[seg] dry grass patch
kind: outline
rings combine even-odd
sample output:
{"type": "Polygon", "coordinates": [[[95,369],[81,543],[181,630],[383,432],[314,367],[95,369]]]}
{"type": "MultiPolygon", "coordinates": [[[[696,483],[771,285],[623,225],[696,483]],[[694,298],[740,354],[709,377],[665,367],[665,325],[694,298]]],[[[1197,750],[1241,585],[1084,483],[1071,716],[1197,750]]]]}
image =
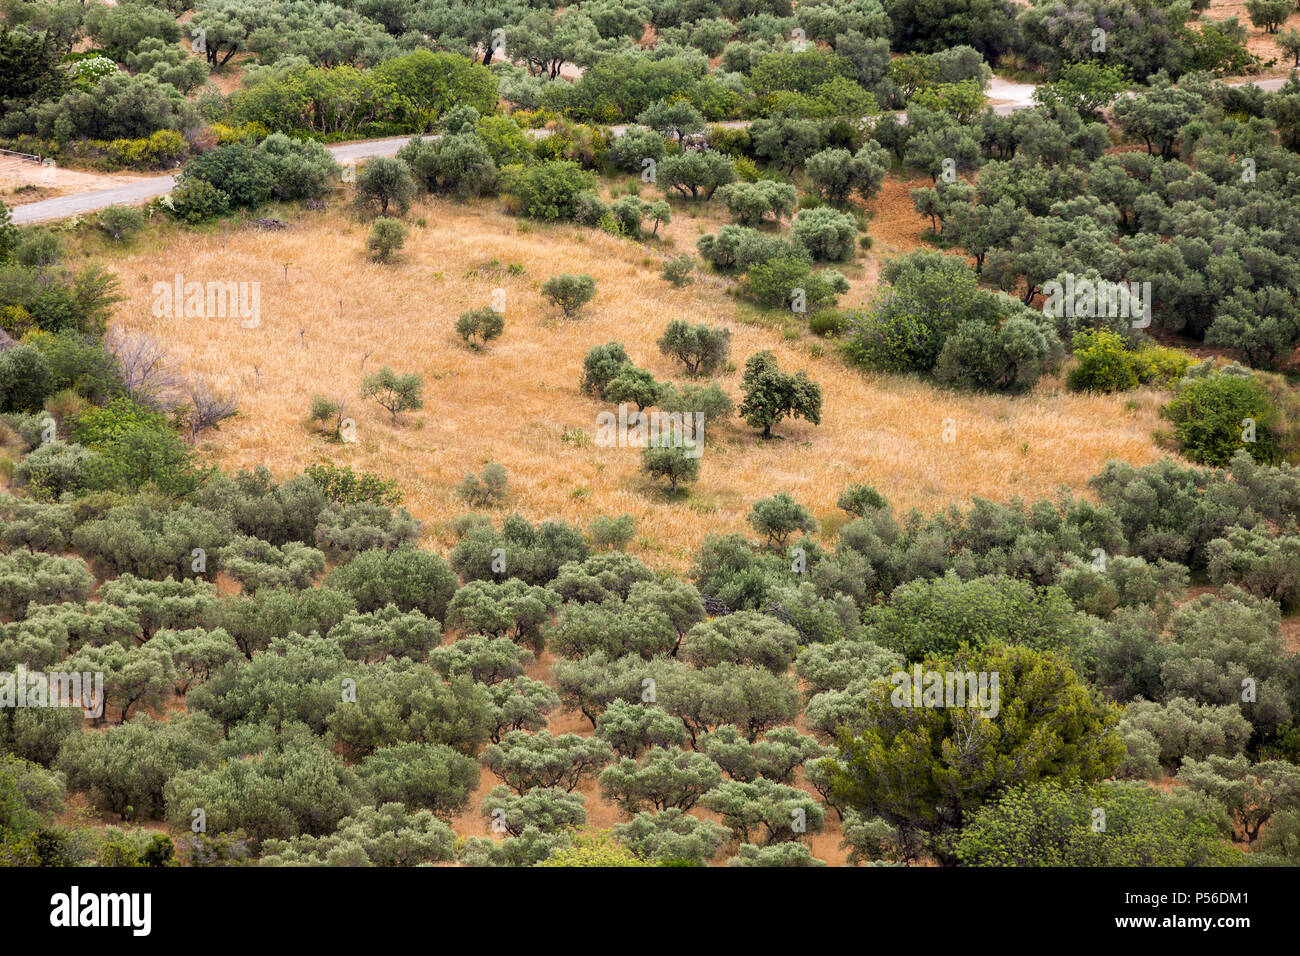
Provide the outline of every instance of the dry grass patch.
{"type": "Polygon", "coordinates": [[[1144,465],[1160,456],[1149,435],[1158,425],[1158,397],[1075,396],[1048,381],[1033,395],[1018,399],[946,392],[906,377],[862,375],[832,355],[813,357],[810,335],[787,340],[777,329],[742,322],[745,313],[713,277],[677,290],[659,277],[660,252],[583,227],[535,225],[504,215],[489,201],[474,206],[431,201],[408,216],[427,218],[427,227],[413,228],[399,263],[386,267],[367,261],[363,246],[367,228],[340,211],[298,214],[287,232],[231,231],[223,248],[219,232],[195,233],[165,245],[146,241],[116,261],[125,297],[114,324],[154,333],[169,345],[176,361],[239,393],[241,414],[202,443],[228,469],[265,464],[282,479],[323,458],[394,477],[406,496],[406,506],[425,523],[425,541],[447,548],[455,541],[447,524],[466,510],[454,492],[463,475],[495,460],[509,469],[512,509],[533,520],[555,517],[584,526],[597,515],[631,513],[638,522],[637,549],[653,564],[682,568],[707,532],[747,531],[744,517],[755,499],[786,489],[821,518],[835,520],[837,493],[850,482],[871,482],[902,509],[936,510],[977,495],[998,499],[1052,497],[1062,484],[1078,490],[1111,457],[1144,465]],[[654,344],[668,321],[678,318],[730,326],[736,369],[720,380],[737,401],[744,358],[761,348],[775,351],[783,369],[806,369],[825,391],[823,425],[783,421],[777,440],[762,442],[739,421],[710,432],[698,483],[685,499],[671,503],[641,472],[639,451],[562,441],[565,429],[593,436],[602,405],[577,391],[583,354],[594,344],[622,340],[633,359],[662,379],[681,377],[654,344]],[[188,280],[261,282],[261,326],[245,330],[236,319],[154,319],[152,285],[178,273],[188,280]],[[382,366],[425,373],[425,409],[392,426],[384,409],[356,398],[361,376],[382,366]],[[452,329],[460,312],[488,304],[498,288],[505,294],[506,332],[481,355],[465,349],[452,329]],[[347,397],[359,436],[355,444],[330,444],[302,425],[314,392],[347,397]],[[564,272],[592,274],[598,293],[579,320],[564,323],[538,291],[545,278],[564,272]],[[947,421],[955,440],[943,441],[947,421]]]}

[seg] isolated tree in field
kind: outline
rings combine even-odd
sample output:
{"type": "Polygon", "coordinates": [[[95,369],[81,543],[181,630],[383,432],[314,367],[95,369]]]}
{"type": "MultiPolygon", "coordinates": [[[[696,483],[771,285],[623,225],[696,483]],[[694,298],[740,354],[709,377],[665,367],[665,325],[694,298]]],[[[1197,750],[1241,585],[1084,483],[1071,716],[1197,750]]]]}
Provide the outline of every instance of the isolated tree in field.
{"type": "Polygon", "coordinates": [[[822,403],[821,387],[810,380],[806,372],[786,373],[779,371],[774,353],[764,350],[751,356],[747,361],[742,382],[743,399],[739,411],[749,425],[762,429],[763,438],[771,437],[771,428],[787,416],[806,419],[815,425],[820,423],[822,403]]]}
{"type": "Polygon", "coordinates": [[[143,213],[135,207],[123,206],[110,206],[101,211],[98,218],[98,226],[114,240],[119,241],[128,238],[143,227],[143,213]]]}
{"type": "Polygon", "coordinates": [[[685,135],[701,132],[705,126],[705,117],[687,100],[677,100],[670,102],[661,100],[644,109],[637,117],[637,122],[663,136],[673,136],[680,142],[685,135]]]}
{"type": "Polygon", "coordinates": [[[570,319],[580,311],[595,295],[595,280],[589,275],[563,274],[549,278],[542,286],[542,294],[560,308],[565,319],[570,319]]]}
{"type": "Polygon", "coordinates": [[[484,765],[520,795],[536,787],[556,787],[572,793],[584,776],[592,775],[613,758],[613,750],[603,739],[596,737],[584,738],[572,733],[554,737],[548,731],[542,730],[533,735],[518,730],[505,734],[499,744],[491,744],[484,749],[481,758],[484,765]]]}
{"type": "Polygon", "coordinates": [[[317,425],[323,434],[330,438],[337,439],[340,434],[343,420],[347,417],[347,406],[343,399],[318,394],[312,396],[308,414],[308,421],[317,425]]]}
{"type": "Polygon", "coordinates": [[[657,236],[657,231],[661,223],[665,225],[671,223],[671,208],[666,200],[659,200],[646,204],[645,215],[653,220],[652,237],[657,236]]]}
{"type": "Polygon", "coordinates": [[[816,521],[809,512],[786,492],[780,492],[773,497],[757,500],[747,517],[748,523],[764,536],[766,547],[779,551],[783,549],[790,535],[799,530],[809,535],[817,530],[816,521]]]}
{"type": "Polygon", "coordinates": [[[399,413],[409,410],[417,410],[423,407],[422,393],[424,381],[422,373],[414,372],[399,375],[386,366],[363,377],[360,394],[363,399],[373,399],[390,412],[391,419],[395,422],[399,413]]]}
{"type": "Polygon", "coordinates": [[[382,263],[391,262],[404,245],[407,234],[407,227],[398,220],[381,216],[375,220],[366,241],[367,250],[373,260],[382,263]]]}
{"type": "Polygon", "coordinates": [[[690,284],[693,280],[693,274],[695,270],[695,261],[689,254],[683,254],[675,258],[665,260],[661,269],[661,276],[677,288],[690,284]]]}
{"type": "Polygon", "coordinates": [[[657,343],[661,354],[680,360],[690,375],[711,375],[724,365],[730,354],[731,331],[722,326],[711,327],[703,323],[694,326],[683,320],[672,320],[657,343]]]}
{"type": "Polygon", "coordinates": [[[487,342],[500,336],[504,329],[504,319],[501,313],[490,307],[484,307],[479,309],[465,312],[459,318],[456,325],[456,332],[470,347],[479,350],[483,349],[487,342]]]}
{"type": "Polygon", "coordinates": [[[504,503],[508,492],[508,476],[505,468],[497,462],[488,462],[480,475],[467,474],[457,489],[459,496],[473,507],[485,507],[504,503]]]}
{"type": "Polygon", "coordinates": [[[363,205],[378,206],[380,215],[386,217],[391,204],[404,213],[418,190],[407,163],[391,157],[377,157],[369,160],[363,165],[357,176],[358,202],[363,205]]]}
{"type": "Polygon", "coordinates": [[[669,494],[676,494],[679,484],[695,482],[698,478],[700,457],[696,455],[692,456],[681,444],[670,442],[662,443],[656,438],[642,453],[643,469],[654,479],[666,478],[669,482],[669,494]]]}

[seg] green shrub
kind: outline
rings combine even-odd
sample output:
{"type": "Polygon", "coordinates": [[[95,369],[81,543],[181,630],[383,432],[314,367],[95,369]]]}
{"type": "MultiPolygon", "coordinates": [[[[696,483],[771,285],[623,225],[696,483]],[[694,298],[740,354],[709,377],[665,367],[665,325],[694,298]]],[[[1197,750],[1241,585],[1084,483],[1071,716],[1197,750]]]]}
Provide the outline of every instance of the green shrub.
{"type": "Polygon", "coordinates": [[[507,166],[501,172],[501,192],[507,199],[507,206],[531,218],[553,220],[569,220],[574,218],[577,199],[580,194],[594,192],[595,177],[572,161],[562,160],[551,162],[542,162],[531,166],[515,165],[507,166]]]}
{"type": "Polygon", "coordinates": [[[661,270],[661,276],[675,286],[680,287],[687,285],[694,281],[693,276],[695,269],[695,262],[691,256],[684,254],[676,258],[665,260],[661,270]]]}
{"type": "Polygon", "coordinates": [[[408,231],[406,226],[398,220],[390,218],[380,217],[375,220],[366,241],[366,248],[372,260],[385,263],[393,260],[404,245],[408,231]]]}
{"type": "Polygon", "coordinates": [[[117,241],[128,239],[142,228],[144,220],[142,211],[134,207],[124,206],[110,206],[101,211],[98,217],[98,225],[108,236],[117,241]]]}
{"type": "Polygon", "coordinates": [[[846,261],[854,256],[857,231],[856,221],[851,215],[839,212],[829,207],[801,211],[795,216],[792,225],[792,232],[796,242],[803,247],[815,261],[846,261]]]}
{"type": "Polygon", "coordinates": [[[458,495],[472,507],[483,507],[503,504],[507,496],[508,480],[505,468],[498,463],[489,462],[482,471],[481,475],[467,474],[458,488],[458,495]]]}
{"type": "Polygon", "coordinates": [[[1279,458],[1273,430],[1279,423],[1280,415],[1266,389],[1253,377],[1220,373],[1208,378],[1188,381],[1181,385],[1172,401],[1162,409],[1163,416],[1173,423],[1175,438],[1182,453],[1192,460],[1205,464],[1226,466],[1237,451],[1246,450],[1256,461],[1275,464],[1279,458]]]}

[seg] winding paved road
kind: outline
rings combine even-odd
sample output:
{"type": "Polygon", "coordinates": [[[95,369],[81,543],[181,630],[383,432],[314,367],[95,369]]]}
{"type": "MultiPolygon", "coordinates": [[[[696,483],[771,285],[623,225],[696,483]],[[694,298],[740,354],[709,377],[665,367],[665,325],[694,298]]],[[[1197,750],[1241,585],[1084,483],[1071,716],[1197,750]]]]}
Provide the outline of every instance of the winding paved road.
{"type": "MultiPolygon", "coordinates": [[[[173,175],[164,175],[136,181],[119,186],[57,197],[12,208],[13,222],[17,224],[31,224],[86,214],[113,205],[131,205],[144,203],[156,197],[170,193],[177,183],[173,175]]],[[[1032,107],[1034,85],[1008,81],[995,76],[990,81],[987,94],[996,112],[1003,115],[1021,109],[1032,107]]],[[[334,145],[328,149],[340,163],[382,156],[393,156],[410,140],[409,135],[334,145]]],[[[1276,91],[1287,81],[1283,78],[1237,82],[1229,85],[1256,85],[1267,91],[1276,91]]],[[[615,126],[610,129],[616,135],[622,135],[629,126],[615,126]]],[[[741,120],[720,125],[733,126],[748,125],[741,120]]],[[[545,131],[533,131],[533,135],[546,135],[545,131]]],[[[426,135],[425,140],[437,138],[426,135]]]]}

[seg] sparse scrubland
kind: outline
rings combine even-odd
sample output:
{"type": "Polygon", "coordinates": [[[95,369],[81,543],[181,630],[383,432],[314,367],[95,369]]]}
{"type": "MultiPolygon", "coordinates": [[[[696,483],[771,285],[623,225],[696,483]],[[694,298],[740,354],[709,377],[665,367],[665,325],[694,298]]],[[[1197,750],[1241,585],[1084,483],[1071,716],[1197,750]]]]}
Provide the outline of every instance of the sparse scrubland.
{"type": "Polygon", "coordinates": [[[859,0],[493,6],[492,18],[454,4],[124,3],[109,7],[13,0],[0,27],[0,134],[12,148],[106,169],[179,169],[176,189],[139,210],[113,204],[81,219],[19,228],[0,214],[0,865],[918,866],[1291,866],[1300,860],[1300,403],[1296,397],[1300,85],[1226,86],[1223,77],[1265,75],[1299,47],[1290,4],[1247,3],[1249,23],[1148,1],[1095,45],[1105,3],[1011,5],[859,0]],[[994,70],[1034,85],[1032,100],[992,103],[994,70]],[[75,699],[27,699],[57,674],[87,676],[75,699]],[[346,156],[326,143],[410,136],[346,156]]]}

